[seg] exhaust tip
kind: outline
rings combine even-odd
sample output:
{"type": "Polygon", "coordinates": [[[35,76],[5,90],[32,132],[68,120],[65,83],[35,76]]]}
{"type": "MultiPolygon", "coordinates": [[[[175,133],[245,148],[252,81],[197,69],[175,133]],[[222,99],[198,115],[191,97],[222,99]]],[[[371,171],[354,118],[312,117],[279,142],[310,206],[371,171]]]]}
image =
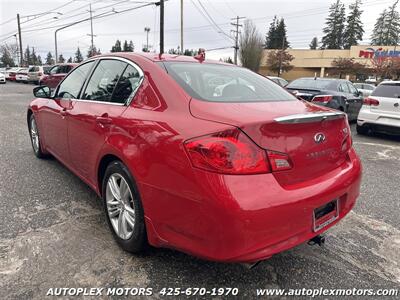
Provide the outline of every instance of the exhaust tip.
{"type": "Polygon", "coordinates": [[[320,245],[318,246],[323,247],[325,243],[325,236],[319,235],[316,236],[308,241],[308,245],[312,245],[310,246],[316,245],[320,245]]]}

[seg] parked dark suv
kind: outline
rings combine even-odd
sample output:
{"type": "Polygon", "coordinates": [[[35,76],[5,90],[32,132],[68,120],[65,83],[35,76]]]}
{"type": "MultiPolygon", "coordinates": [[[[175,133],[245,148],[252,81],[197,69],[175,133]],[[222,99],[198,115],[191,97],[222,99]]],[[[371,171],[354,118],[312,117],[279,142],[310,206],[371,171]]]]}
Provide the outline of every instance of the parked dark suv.
{"type": "Polygon", "coordinates": [[[362,93],[357,90],[350,81],[342,79],[316,78],[300,78],[293,81],[286,86],[286,89],[302,99],[318,104],[346,112],[350,121],[358,120],[356,119],[363,103],[362,93]]]}

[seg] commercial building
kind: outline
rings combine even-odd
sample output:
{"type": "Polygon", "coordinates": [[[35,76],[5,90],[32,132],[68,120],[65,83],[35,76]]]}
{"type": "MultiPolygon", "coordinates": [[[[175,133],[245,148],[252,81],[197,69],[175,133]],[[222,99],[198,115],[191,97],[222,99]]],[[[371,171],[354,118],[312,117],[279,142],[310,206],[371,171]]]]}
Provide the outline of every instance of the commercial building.
{"type": "MultiPolygon", "coordinates": [[[[400,59],[400,47],[390,46],[371,46],[362,45],[358,46],[353,46],[349,49],[339,50],[330,49],[322,50],[298,49],[289,49],[287,50],[295,59],[290,63],[295,67],[290,71],[281,75],[287,80],[293,80],[302,77],[312,77],[316,76],[323,77],[329,77],[332,70],[332,63],[335,59],[342,58],[354,58],[354,61],[365,64],[367,68],[372,68],[372,60],[385,57],[396,57],[400,59]]],[[[277,75],[267,69],[266,62],[269,50],[264,50],[264,55],[260,70],[260,74],[276,76],[277,75]]]]}

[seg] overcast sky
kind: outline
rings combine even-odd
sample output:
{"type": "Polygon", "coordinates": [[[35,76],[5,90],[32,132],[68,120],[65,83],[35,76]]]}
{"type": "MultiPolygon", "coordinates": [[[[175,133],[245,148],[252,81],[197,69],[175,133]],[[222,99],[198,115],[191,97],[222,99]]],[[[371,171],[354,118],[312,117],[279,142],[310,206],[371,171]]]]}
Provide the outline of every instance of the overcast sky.
{"type": "MultiPolygon", "coordinates": [[[[184,0],[184,47],[196,49],[200,47],[212,49],[232,46],[233,42],[228,36],[232,28],[230,19],[238,15],[252,20],[264,37],[274,15],[285,18],[288,32],[288,39],[292,48],[307,48],[313,36],[321,37],[329,6],[334,0],[225,0],[184,0]],[[205,13],[203,7],[219,27],[212,26],[205,13]],[[217,32],[221,30],[225,33],[217,32]]],[[[43,59],[48,51],[54,52],[54,31],[59,26],[89,17],[89,3],[92,3],[93,16],[109,13],[113,10],[118,12],[154,1],[146,0],[32,0],[0,0],[0,10],[1,14],[0,25],[0,44],[15,42],[15,37],[11,36],[17,31],[16,13],[21,14],[22,32],[22,43],[25,50],[27,45],[33,46],[43,59]],[[25,16],[46,13],[39,16],[29,18],[25,16]]],[[[93,20],[95,45],[104,53],[109,51],[117,38],[121,40],[132,40],[135,45],[136,51],[140,51],[146,42],[144,27],[150,27],[149,43],[159,49],[159,8],[152,5],[131,11],[93,20]]],[[[90,44],[90,22],[84,22],[60,31],[58,35],[58,50],[67,58],[73,55],[78,45],[85,55],[90,44]]],[[[165,3],[165,51],[171,48],[176,48],[180,43],[180,0],[170,0],[165,3]]],[[[364,44],[368,43],[375,22],[381,11],[391,5],[395,0],[363,0],[363,12],[362,20],[365,26],[364,44]]],[[[223,50],[208,51],[208,57],[216,58],[234,56],[231,47],[223,50]]],[[[347,6],[355,0],[341,0],[347,6]]]]}

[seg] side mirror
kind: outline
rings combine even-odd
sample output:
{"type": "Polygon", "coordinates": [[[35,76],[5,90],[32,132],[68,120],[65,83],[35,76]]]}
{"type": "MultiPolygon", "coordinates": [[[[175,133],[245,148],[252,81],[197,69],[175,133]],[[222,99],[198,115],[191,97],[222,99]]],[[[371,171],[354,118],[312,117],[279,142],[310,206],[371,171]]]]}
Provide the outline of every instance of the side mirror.
{"type": "Polygon", "coordinates": [[[38,98],[51,98],[51,91],[49,87],[47,86],[39,86],[34,88],[33,91],[34,96],[38,98]]]}

